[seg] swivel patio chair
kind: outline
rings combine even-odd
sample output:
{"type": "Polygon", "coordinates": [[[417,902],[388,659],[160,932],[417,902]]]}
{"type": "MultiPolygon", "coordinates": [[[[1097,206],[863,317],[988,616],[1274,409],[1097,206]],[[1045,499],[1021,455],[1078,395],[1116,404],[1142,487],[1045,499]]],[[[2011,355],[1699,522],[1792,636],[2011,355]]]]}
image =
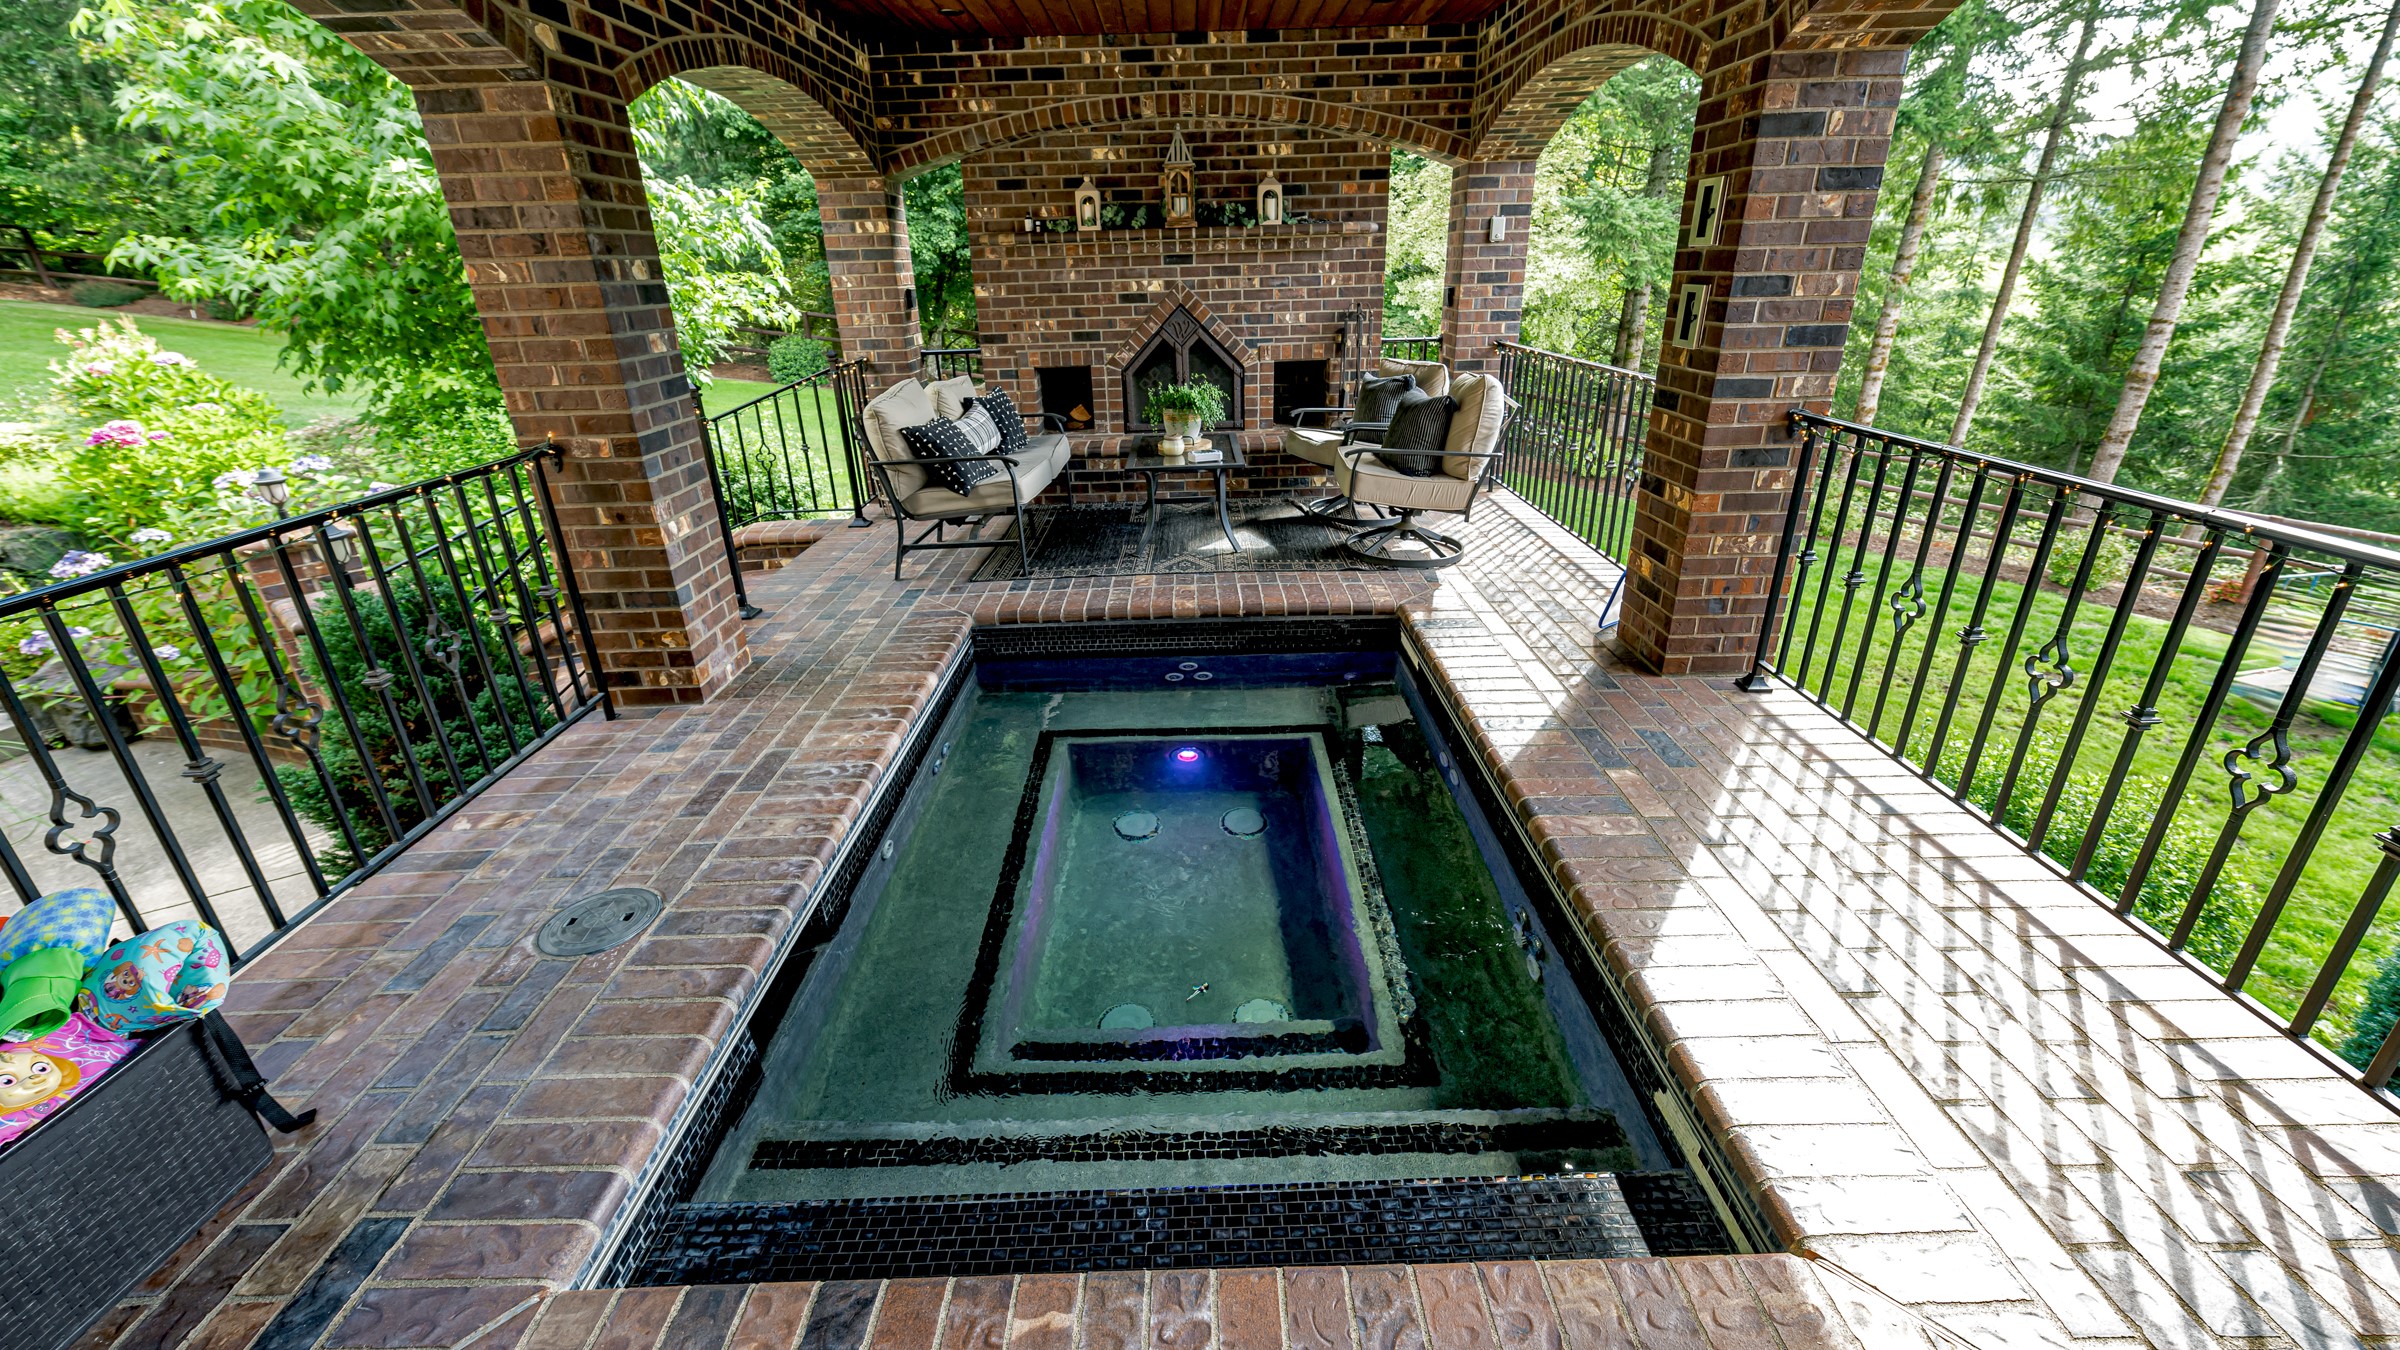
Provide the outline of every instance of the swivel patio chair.
{"type": "Polygon", "coordinates": [[[1504,431],[1512,406],[1497,377],[1476,372],[1458,376],[1449,389],[1456,406],[1436,467],[1430,474],[1409,474],[1384,457],[1401,453],[1361,441],[1345,441],[1334,469],[1335,486],[1342,496],[1359,505],[1393,509],[1398,518],[1360,530],[1346,543],[1349,550],[1362,558],[1395,566],[1438,569],[1462,558],[1466,543],[1419,523],[1421,513],[1438,512],[1468,517],[1479,491],[1495,478],[1504,431]]]}
{"type": "MultiPolygon", "coordinates": [[[[1379,357],[1361,368],[1352,386],[1349,406],[1306,407],[1294,409],[1284,433],[1283,449],[1296,458],[1329,470],[1336,469],[1347,445],[1379,443],[1389,424],[1388,410],[1369,407],[1368,381],[1410,376],[1415,388],[1437,397],[1447,392],[1451,381],[1449,370],[1440,363],[1379,357]],[[1361,418],[1362,408],[1371,415],[1361,418]]],[[[1311,515],[1337,519],[1351,503],[1339,494],[1299,504],[1311,515]]]]}

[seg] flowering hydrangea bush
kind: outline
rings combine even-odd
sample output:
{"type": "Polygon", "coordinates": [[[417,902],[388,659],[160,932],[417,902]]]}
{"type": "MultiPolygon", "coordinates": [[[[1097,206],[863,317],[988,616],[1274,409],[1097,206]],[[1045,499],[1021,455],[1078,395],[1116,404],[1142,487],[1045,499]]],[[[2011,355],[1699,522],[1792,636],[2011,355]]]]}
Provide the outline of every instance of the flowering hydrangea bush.
{"type": "Polygon", "coordinates": [[[163,348],[126,318],[58,335],[68,354],[52,363],[55,391],[65,411],[87,428],[74,436],[59,467],[88,514],[74,523],[105,539],[128,540],[133,531],[173,522],[180,512],[214,505],[214,480],[226,472],[276,462],[288,455],[276,406],[264,395],[207,374],[185,355],[163,348]]]}

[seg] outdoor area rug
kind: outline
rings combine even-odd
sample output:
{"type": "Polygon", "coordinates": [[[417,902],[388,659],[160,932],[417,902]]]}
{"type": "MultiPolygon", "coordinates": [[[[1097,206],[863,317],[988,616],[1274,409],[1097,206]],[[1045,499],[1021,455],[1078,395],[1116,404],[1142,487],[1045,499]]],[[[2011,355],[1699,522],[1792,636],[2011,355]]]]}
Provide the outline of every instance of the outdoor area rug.
{"type": "MultiPolygon", "coordinates": [[[[1284,500],[1232,502],[1229,506],[1241,552],[1230,551],[1219,527],[1212,501],[1163,503],[1149,550],[1144,551],[1142,514],[1137,506],[1079,504],[1031,511],[1032,577],[1053,578],[1141,574],[1201,574],[1229,572],[1371,570],[1378,566],[1352,556],[1342,546],[1350,531],[1315,521],[1284,500]]],[[[970,577],[977,582],[1014,580],[1023,576],[1012,527],[970,577]]]]}

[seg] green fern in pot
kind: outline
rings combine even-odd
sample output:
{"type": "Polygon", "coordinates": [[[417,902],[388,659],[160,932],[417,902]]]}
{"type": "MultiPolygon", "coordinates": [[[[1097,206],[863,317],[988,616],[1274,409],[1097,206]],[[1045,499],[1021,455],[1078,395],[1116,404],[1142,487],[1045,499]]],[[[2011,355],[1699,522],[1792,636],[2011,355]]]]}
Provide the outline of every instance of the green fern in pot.
{"type": "Polygon", "coordinates": [[[1225,391],[1212,382],[1195,379],[1177,383],[1154,386],[1146,393],[1145,410],[1149,418],[1161,425],[1167,436],[1198,440],[1203,426],[1223,420],[1227,412],[1225,391]]]}

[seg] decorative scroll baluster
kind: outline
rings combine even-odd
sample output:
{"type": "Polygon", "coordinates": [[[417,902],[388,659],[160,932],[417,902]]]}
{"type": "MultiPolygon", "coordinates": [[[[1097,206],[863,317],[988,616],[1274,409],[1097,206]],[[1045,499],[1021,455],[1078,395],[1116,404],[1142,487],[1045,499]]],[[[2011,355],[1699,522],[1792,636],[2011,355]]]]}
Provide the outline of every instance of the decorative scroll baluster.
{"type": "MultiPolygon", "coordinates": [[[[23,740],[50,795],[46,816],[51,824],[42,837],[45,849],[91,869],[115,902],[121,915],[136,932],[150,928],[114,864],[115,832],[123,819],[118,811],[74,790],[61,772],[40,725],[22,699],[14,681],[0,675],[0,699],[5,701],[6,713],[23,740]],[[69,838],[81,822],[99,822],[83,831],[84,838],[69,838]],[[66,811],[71,804],[78,814],[71,820],[66,811]]],[[[16,879],[20,897],[29,900],[39,894],[39,887],[27,877],[16,879]]],[[[105,704],[95,710],[102,717],[111,715],[105,704]]]]}
{"type": "MultiPolygon", "coordinates": [[[[1924,576],[1934,535],[1938,528],[1953,477],[1954,460],[1942,459],[1932,491],[1932,505],[1926,514],[1908,576],[1888,602],[1892,611],[1892,633],[1889,650],[1879,681],[1873,712],[1866,726],[1871,739],[1880,731],[1896,672],[1910,631],[1927,612],[1924,596],[1924,576]]],[[[1904,518],[1911,499],[1905,491],[1900,512],[1904,518]]],[[[1905,734],[1891,741],[1895,748],[1904,747],[1905,734]]],[[[1916,474],[1912,465],[1911,482],[1916,474]]]]}
{"type": "MultiPolygon", "coordinates": [[[[2099,704],[2098,693],[2105,687],[2123,639],[2139,603],[2148,574],[2168,524],[2165,514],[2153,511],[2129,568],[2108,628],[2086,684],[2087,693],[2077,702],[2076,712],[2035,819],[2027,836],[2029,848],[2041,849],[2099,704]]],[[[2086,564],[2098,551],[2099,536],[2095,534],[2094,545],[2086,551],[2086,564]]]]}
{"type": "Polygon", "coordinates": [[[2089,870],[2140,747],[2150,730],[2160,724],[2159,702],[2194,615],[2206,593],[2211,573],[2223,545],[2223,533],[2213,530],[2208,534],[2178,599],[2177,608],[2143,688],[2134,705],[2122,715],[2128,727],[2102,790],[2093,819],[2089,821],[2068,874],[2079,881],[2089,870]]]}
{"type": "MultiPolygon", "coordinates": [[[[1967,498],[1962,506],[1958,535],[1952,547],[1939,596],[1926,632],[1915,677],[1911,684],[1899,731],[1890,744],[1905,758],[1925,691],[1929,685],[1941,634],[1950,611],[1969,550],[1976,521],[1980,518],[1983,496],[1989,481],[1980,464],[1970,468],[1971,481],[1967,498]]],[[[1936,515],[1927,525],[1928,543],[1938,522],[1938,509],[1943,496],[1938,493],[1936,515]]],[[[1927,755],[1925,762],[1929,770],[1938,763],[1938,755],[1927,755]]]]}
{"type": "MultiPolygon", "coordinates": [[[[2054,490],[2024,588],[2017,603],[1959,780],[1956,797],[1964,803],[1972,798],[1977,771],[2005,697],[2012,671],[2016,666],[2023,639],[2031,617],[2038,588],[2053,552],[2069,494],[2054,490]]],[[[2005,535],[1996,540],[1995,547],[2003,558],[2008,541],[2005,535]]],[[[2000,807],[1990,813],[1994,822],[2000,818],[2000,807]]]]}
{"type": "MultiPolygon", "coordinates": [[[[2116,509],[2112,503],[2099,508],[2052,636],[2023,662],[2030,701],[1991,813],[1996,821],[2005,815],[2028,757],[2041,715],[2049,701],[2075,683],[2078,677],[2071,649],[2072,632],[2116,509]]],[[[2040,593],[2045,574],[2039,566],[2030,574],[2020,606],[2020,615],[2030,610],[2040,593]]]]}

